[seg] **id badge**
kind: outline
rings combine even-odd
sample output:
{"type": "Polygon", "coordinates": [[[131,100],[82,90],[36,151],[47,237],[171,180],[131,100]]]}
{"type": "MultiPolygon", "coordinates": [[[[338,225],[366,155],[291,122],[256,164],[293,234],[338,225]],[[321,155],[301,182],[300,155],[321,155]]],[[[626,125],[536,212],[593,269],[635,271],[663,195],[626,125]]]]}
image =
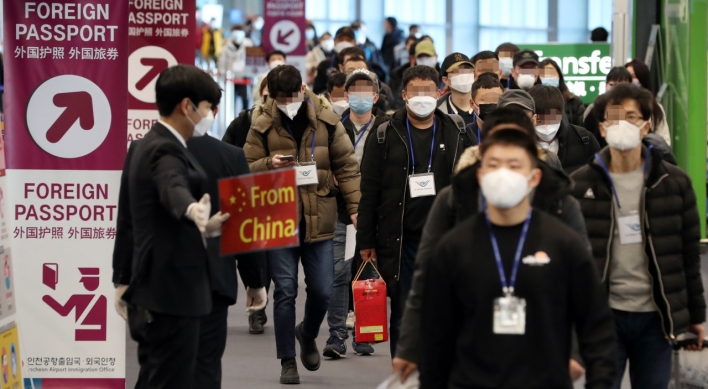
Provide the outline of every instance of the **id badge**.
{"type": "Polygon", "coordinates": [[[307,162],[299,164],[296,168],[296,182],[297,186],[304,186],[309,185],[318,184],[318,178],[317,173],[316,162],[307,162]]]}
{"type": "Polygon", "coordinates": [[[495,334],[506,334],[521,335],[525,334],[525,330],[526,304],[525,299],[521,299],[513,296],[498,298],[494,300],[494,318],[493,329],[495,334]]]}
{"type": "Polygon", "coordinates": [[[430,196],[435,196],[436,194],[434,175],[433,173],[424,173],[422,174],[415,174],[409,176],[409,185],[411,199],[412,198],[430,196]]]}
{"type": "Polygon", "coordinates": [[[638,213],[627,216],[623,216],[618,218],[618,227],[620,238],[620,243],[624,245],[627,244],[632,244],[641,243],[643,240],[642,234],[640,217],[638,213]]]}

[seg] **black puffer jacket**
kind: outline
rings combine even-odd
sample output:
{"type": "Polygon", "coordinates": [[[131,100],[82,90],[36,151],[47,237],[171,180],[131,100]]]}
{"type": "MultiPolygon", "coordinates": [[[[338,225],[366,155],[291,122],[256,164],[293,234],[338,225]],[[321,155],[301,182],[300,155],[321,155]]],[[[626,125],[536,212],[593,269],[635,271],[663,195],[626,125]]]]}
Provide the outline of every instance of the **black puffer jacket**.
{"type": "Polygon", "coordinates": [[[565,101],[565,105],[564,110],[569,124],[580,126],[583,126],[583,115],[586,109],[584,103],[578,96],[574,96],[565,101]]]}
{"type": "MultiPolygon", "coordinates": [[[[481,189],[478,182],[477,174],[480,167],[478,147],[472,147],[465,151],[457,167],[450,186],[444,189],[439,193],[427,220],[416,259],[411,291],[407,301],[403,319],[401,323],[400,336],[397,346],[396,356],[417,363],[419,359],[419,345],[422,337],[420,328],[421,320],[422,296],[424,292],[425,274],[429,262],[433,260],[438,241],[458,224],[479,213],[480,209],[481,189]]],[[[570,195],[571,182],[567,175],[545,163],[541,163],[542,179],[533,196],[532,204],[535,209],[544,211],[558,218],[582,237],[588,252],[590,248],[585,225],[578,201],[570,195]]]]}
{"type": "MultiPolygon", "coordinates": [[[[380,144],[376,133],[368,137],[361,165],[362,180],[361,185],[362,199],[359,204],[358,213],[357,246],[362,249],[375,248],[380,272],[387,283],[396,281],[399,275],[399,265],[403,231],[402,227],[408,188],[408,178],[410,171],[409,141],[405,123],[407,110],[402,109],[394,114],[386,129],[385,142],[380,144]]],[[[476,137],[466,132],[461,132],[449,115],[436,110],[435,119],[438,124],[435,152],[431,170],[435,177],[436,194],[449,184],[455,165],[466,148],[477,143],[476,137]]]]}
{"type": "MultiPolygon", "coordinates": [[[[649,153],[643,148],[644,155],[649,156],[640,213],[642,227],[651,278],[653,282],[653,299],[661,315],[664,333],[670,339],[686,331],[690,324],[703,323],[706,319],[706,306],[700,270],[699,244],[700,234],[699,216],[696,204],[696,197],[689,177],[679,168],[662,160],[660,152],[651,148],[649,153]]],[[[611,182],[596,159],[578,170],[570,176],[576,183],[572,193],[581,203],[593,251],[603,282],[609,288],[609,264],[611,253],[610,248],[615,222],[611,182]]],[[[606,166],[610,166],[610,149],[605,147],[596,158],[602,158],[606,166]]]]}
{"type": "Polygon", "coordinates": [[[561,162],[564,171],[569,174],[578,168],[588,163],[600,149],[598,142],[592,133],[581,127],[568,124],[562,121],[559,129],[557,137],[559,144],[558,156],[561,162]]]}

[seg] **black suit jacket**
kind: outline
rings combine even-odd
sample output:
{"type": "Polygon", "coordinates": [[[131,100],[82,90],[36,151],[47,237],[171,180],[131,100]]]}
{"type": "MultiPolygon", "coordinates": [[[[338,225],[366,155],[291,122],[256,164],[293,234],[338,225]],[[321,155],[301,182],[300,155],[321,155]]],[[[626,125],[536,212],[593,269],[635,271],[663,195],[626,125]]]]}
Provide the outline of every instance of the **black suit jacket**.
{"type": "MultiPolygon", "coordinates": [[[[235,304],[237,295],[238,283],[236,275],[236,263],[233,259],[238,259],[238,269],[246,286],[253,288],[259,288],[264,286],[265,268],[265,255],[261,253],[242,254],[237,256],[220,256],[221,237],[207,239],[209,267],[212,285],[212,292],[230,304],[235,304]]],[[[251,173],[242,149],[226,143],[209,136],[191,138],[187,143],[188,149],[205,170],[208,179],[206,187],[211,199],[211,211],[212,215],[220,210],[218,180],[251,173]]],[[[231,214],[232,219],[239,216],[231,214]]]]}
{"type": "MultiPolygon", "coordinates": [[[[140,142],[136,142],[127,159],[127,186],[128,198],[119,198],[119,207],[125,203],[129,205],[133,244],[132,262],[129,287],[123,298],[130,304],[159,313],[183,316],[204,316],[210,312],[212,304],[207,254],[201,235],[194,222],[185,217],[189,205],[199,200],[206,191],[206,174],[200,165],[174,135],[160,123],[156,123],[140,142]]],[[[125,262],[116,264],[116,259],[125,248],[120,248],[114,255],[114,272],[118,269],[119,275],[114,274],[114,280],[124,281],[127,276],[125,262]]],[[[127,223],[125,216],[119,216],[119,229],[127,223]]]]}

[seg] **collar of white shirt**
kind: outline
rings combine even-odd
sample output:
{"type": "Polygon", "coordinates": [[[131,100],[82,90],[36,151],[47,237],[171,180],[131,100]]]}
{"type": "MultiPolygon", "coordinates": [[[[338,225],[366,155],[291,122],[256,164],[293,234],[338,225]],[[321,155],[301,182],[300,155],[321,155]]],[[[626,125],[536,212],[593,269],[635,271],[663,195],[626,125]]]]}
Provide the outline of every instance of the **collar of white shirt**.
{"type": "Polygon", "coordinates": [[[180,142],[185,148],[187,147],[185,139],[183,138],[181,134],[177,132],[174,128],[165,122],[161,120],[158,120],[158,122],[167,128],[180,142]]]}

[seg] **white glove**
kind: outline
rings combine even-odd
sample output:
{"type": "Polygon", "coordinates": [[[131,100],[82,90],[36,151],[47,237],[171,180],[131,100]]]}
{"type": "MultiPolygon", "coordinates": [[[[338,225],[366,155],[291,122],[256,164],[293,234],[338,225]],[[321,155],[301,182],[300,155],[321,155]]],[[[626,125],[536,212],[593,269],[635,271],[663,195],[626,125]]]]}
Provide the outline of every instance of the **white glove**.
{"type": "Polygon", "coordinates": [[[267,293],[265,287],[254,289],[247,287],[246,293],[247,293],[246,305],[247,307],[247,312],[249,316],[254,312],[261,310],[265,308],[267,303],[267,293]]]}
{"type": "Polygon", "coordinates": [[[206,226],[209,220],[209,215],[211,210],[210,197],[208,193],[205,193],[199,202],[191,204],[188,208],[187,214],[188,218],[192,220],[198,228],[200,232],[204,233],[206,229],[206,226]]]}
{"type": "Polygon", "coordinates": [[[218,212],[211,217],[206,225],[205,229],[207,236],[211,237],[220,235],[221,233],[222,224],[229,219],[230,215],[229,213],[223,214],[220,212],[218,212]]]}
{"type": "Polygon", "coordinates": [[[121,298],[127,289],[129,285],[118,285],[115,290],[114,303],[116,311],[123,319],[127,321],[128,316],[127,307],[127,303],[121,298]]]}

